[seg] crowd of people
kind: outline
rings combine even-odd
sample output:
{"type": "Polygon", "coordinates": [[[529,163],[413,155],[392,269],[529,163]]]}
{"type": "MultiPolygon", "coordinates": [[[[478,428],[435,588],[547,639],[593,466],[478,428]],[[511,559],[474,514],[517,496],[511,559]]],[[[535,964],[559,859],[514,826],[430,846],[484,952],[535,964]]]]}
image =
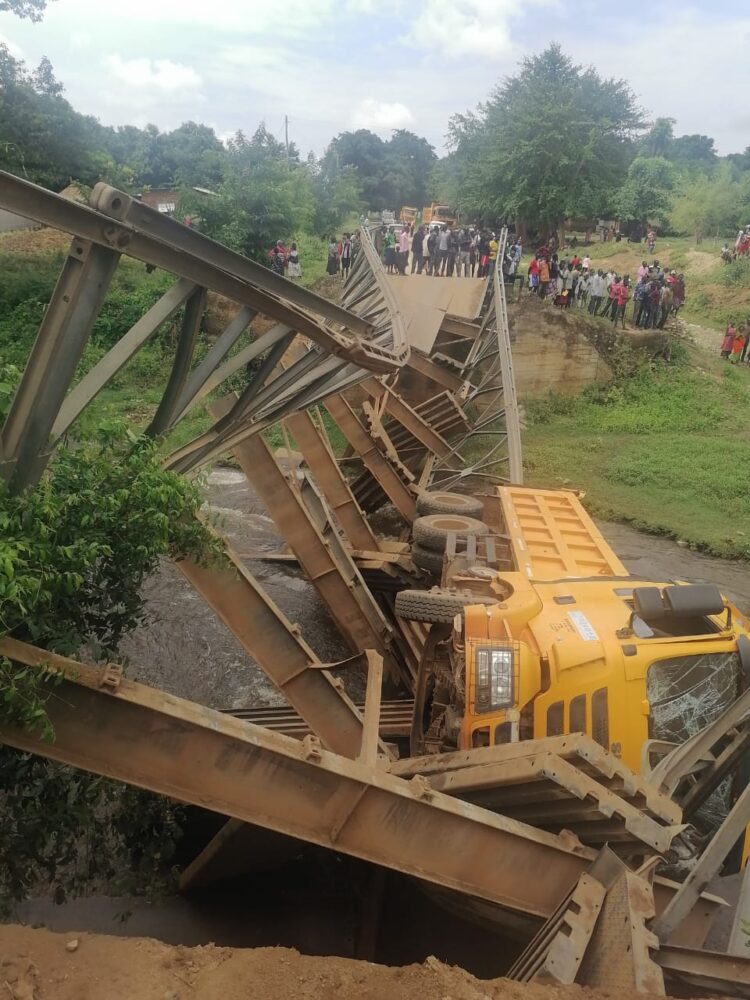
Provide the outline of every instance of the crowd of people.
{"type": "Polygon", "coordinates": [[[530,292],[542,298],[550,298],[561,308],[586,308],[590,315],[608,317],[615,326],[618,321],[625,325],[627,307],[632,298],[632,320],[635,326],[643,328],[663,328],[668,318],[678,313],[685,300],[685,288],[684,275],[673,270],[669,271],[656,259],[651,265],[644,259],[637,270],[635,283],[629,274],[621,275],[614,270],[595,269],[588,253],[582,257],[575,253],[568,258],[549,252],[548,247],[540,247],[528,266],[528,285],[530,292]]]}
{"type": "MultiPolygon", "coordinates": [[[[384,225],[374,229],[373,242],[388,274],[489,278],[500,265],[503,283],[512,285],[517,281],[539,299],[547,299],[562,308],[576,307],[625,326],[628,307],[632,301],[631,319],[634,325],[643,329],[663,328],[670,316],[676,316],[685,302],[685,275],[666,269],[657,258],[650,264],[643,259],[633,280],[629,274],[620,275],[614,268],[595,268],[588,250],[580,253],[571,246],[558,253],[554,239],[536,250],[524,274],[520,270],[523,248],[520,237],[508,244],[502,261],[498,263],[499,245],[495,233],[470,226],[453,228],[447,225],[384,225]]],[[[360,249],[357,233],[343,233],[340,239],[331,236],[328,245],[327,273],[345,280],[360,249]]],[[[281,240],[269,253],[272,270],[296,279],[302,275],[296,243],[287,250],[281,240]]],[[[750,323],[738,333],[732,325],[732,335],[746,337],[741,354],[744,362],[750,337],[750,323]]],[[[733,343],[731,348],[722,347],[723,356],[730,358],[735,354],[733,343]]]]}
{"type": "MultiPolygon", "coordinates": [[[[388,273],[406,275],[410,263],[410,273],[424,274],[437,277],[469,277],[486,278],[491,276],[497,263],[499,245],[494,233],[470,227],[453,228],[445,224],[439,225],[424,224],[417,227],[404,225],[397,232],[395,227],[385,225],[374,231],[374,242],[376,250],[381,257],[388,273]]],[[[518,262],[523,250],[518,244],[518,262]]]]}
{"type": "Polygon", "coordinates": [[[296,242],[292,242],[288,249],[281,239],[271,249],[268,254],[271,268],[278,275],[292,279],[299,279],[302,275],[299,252],[296,242]]]}

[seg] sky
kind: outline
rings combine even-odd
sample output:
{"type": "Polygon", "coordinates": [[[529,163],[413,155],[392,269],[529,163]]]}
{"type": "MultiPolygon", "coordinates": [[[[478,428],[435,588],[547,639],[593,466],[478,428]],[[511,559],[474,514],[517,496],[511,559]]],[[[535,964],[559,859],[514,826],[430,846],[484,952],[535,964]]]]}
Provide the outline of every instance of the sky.
{"type": "Polygon", "coordinates": [[[112,125],[153,123],[166,131],[189,119],[209,124],[224,139],[239,129],[251,135],[261,120],[280,138],[288,115],[289,135],[305,155],[311,149],[320,155],[332,137],[347,129],[368,128],[387,138],[393,128],[406,128],[426,137],[442,156],[449,116],[474,108],[501,78],[514,72],[520,59],[556,40],[576,62],[594,66],[602,75],[626,78],[648,115],[676,118],[675,134],[699,132],[713,136],[720,154],[744,150],[750,143],[750,105],[744,99],[744,70],[750,35],[750,9],[744,0],[664,0],[647,5],[641,18],[633,5],[624,8],[603,0],[200,0],[52,0],[43,21],[35,24],[0,13],[0,40],[32,68],[46,54],[74,107],[112,125]]]}

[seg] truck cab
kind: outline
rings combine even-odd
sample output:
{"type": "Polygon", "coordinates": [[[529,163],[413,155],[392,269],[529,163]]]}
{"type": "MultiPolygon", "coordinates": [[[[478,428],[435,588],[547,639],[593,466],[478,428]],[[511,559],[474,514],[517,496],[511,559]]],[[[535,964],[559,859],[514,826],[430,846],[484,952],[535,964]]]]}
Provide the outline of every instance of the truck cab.
{"type": "Polygon", "coordinates": [[[666,743],[682,742],[716,716],[744,690],[750,670],[750,622],[713,586],[666,580],[656,581],[630,576],[572,492],[503,486],[484,499],[486,521],[505,550],[503,565],[491,569],[479,557],[473,566],[466,558],[446,559],[443,589],[462,596],[463,610],[443,632],[443,650],[435,652],[433,678],[425,682],[423,746],[420,750],[464,749],[577,732],[586,733],[638,773],[647,768],[650,754],[666,743]]]}

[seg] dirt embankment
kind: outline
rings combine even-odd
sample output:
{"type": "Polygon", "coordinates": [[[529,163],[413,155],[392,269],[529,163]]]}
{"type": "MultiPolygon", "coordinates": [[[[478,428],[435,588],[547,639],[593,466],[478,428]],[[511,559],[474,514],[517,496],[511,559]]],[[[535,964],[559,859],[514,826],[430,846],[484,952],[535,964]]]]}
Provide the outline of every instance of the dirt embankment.
{"type": "Polygon", "coordinates": [[[0,982],[9,1000],[185,1000],[190,997],[202,1000],[323,1000],[412,1000],[418,996],[436,1000],[585,1000],[609,1000],[609,995],[576,987],[556,988],[498,980],[479,981],[461,969],[449,967],[430,957],[424,964],[392,968],[354,960],[305,956],[295,951],[278,948],[235,950],[209,945],[197,948],[172,947],[147,939],[124,939],[92,935],[57,935],[45,930],[11,926],[0,929],[0,982]]]}

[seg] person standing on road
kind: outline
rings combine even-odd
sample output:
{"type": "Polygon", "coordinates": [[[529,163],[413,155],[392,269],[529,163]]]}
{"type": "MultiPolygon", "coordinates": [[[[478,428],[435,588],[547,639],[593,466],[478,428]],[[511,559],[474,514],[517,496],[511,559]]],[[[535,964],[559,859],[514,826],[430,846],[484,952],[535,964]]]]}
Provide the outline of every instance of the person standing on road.
{"type": "Polygon", "coordinates": [[[731,353],[732,353],[734,341],[737,331],[733,320],[730,320],[728,325],[721,345],[720,356],[723,359],[728,359],[731,353]]]}
{"type": "Polygon", "coordinates": [[[399,235],[397,263],[399,275],[405,275],[408,261],[409,251],[409,235],[406,227],[403,227],[399,235]]]}
{"type": "Polygon", "coordinates": [[[539,260],[538,269],[538,279],[539,297],[543,300],[548,293],[551,282],[551,274],[549,261],[544,256],[539,260]]]}
{"type": "Polygon", "coordinates": [[[332,276],[337,275],[339,270],[339,256],[338,245],[336,242],[334,237],[331,237],[328,246],[327,273],[332,276]]]}
{"type": "Polygon", "coordinates": [[[291,245],[288,257],[288,277],[291,279],[298,279],[302,277],[302,272],[299,260],[299,254],[296,242],[292,242],[291,245]]]}
{"type": "Polygon", "coordinates": [[[342,241],[340,245],[340,262],[341,266],[342,280],[346,280],[352,260],[352,247],[351,238],[349,233],[344,233],[342,241]]]}
{"type": "Polygon", "coordinates": [[[604,278],[601,270],[598,270],[591,278],[590,294],[588,310],[589,314],[594,316],[598,315],[604,293],[605,287],[604,278]]]}
{"type": "Polygon", "coordinates": [[[750,319],[748,319],[746,323],[744,328],[745,334],[745,344],[742,351],[740,360],[744,363],[748,355],[748,350],[750,343],[750,319]]]}
{"type": "Polygon", "coordinates": [[[411,244],[412,261],[411,266],[411,274],[416,272],[421,275],[424,261],[423,253],[424,235],[424,227],[420,226],[413,236],[411,244]]]}
{"type": "Polygon", "coordinates": [[[472,241],[470,232],[465,227],[459,231],[458,240],[457,276],[469,277],[471,247],[472,241]]]}
{"type": "Polygon", "coordinates": [[[387,233],[385,225],[375,231],[374,240],[375,250],[382,261],[384,258],[385,241],[387,233]]]}
{"type": "Polygon", "coordinates": [[[748,328],[744,325],[736,334],[734,339],[732,353],[729,360],[731,364],[736,364],[740,363],[743,352],[747,345],[748,339],[748,334],[744,331],[748,328]]]}
{"type": "Polygon", "coordinates": [[[439,261],[439,232],[434,228],[429,231],[426,244],[427,246],[426,258],[428,263],[428,274],[435,276],[439,261]]]}
{"type": "Polygon", "coordinates": [[[443,225],[438,233],[437,254],[433,269],[433,275],[438,276],[443,274],[447,263],[449,243],[449,234],[447,225],[443,225]]]}
{"type": "Polygon", "coordinates": [[[662,286],[660,292],[658,328],[663,329],[667,319],[669,317],[673,303],[673,289],[671,285],[665,282],[662,286]]]}
{"type": "Polygon", "coordinates": [[[618,319],[621,321],[621,325],[624,330],[625,326],[625,313],[630,294],[630,280],[627,274],[618,285],[616,300],[612,317],[613,327],[616,327],[618,319]]]}
{"type": "Polygon", "coordinates": [[[492,278],[497,262],[498,252],[499,246],[494,233],[492,233],[489,242],[488,269],[487,274],[489,278],[492,278]]]}
{"type": "Polygon", "coordinates": [[[460,270],[457,265],[459,253],[459,239],[458,235],[454,230],[450,229],[449,231],[447,269],[447,276],[452,276],[454,271],[455,266],[457,275],[460,270]]]}
{"type": "Polygon", "coordinates": [[[577,305],[579,309],[584,309],[586,306],[591,287],[591,278],[588,269],[584,269],[579,278],[576,290],[576,295],[577,305]]]}
{"type": "Polygon", "coordinates": [[[393,274],[397,264],[397,257],[396,238],[393,229],[389,227],[385,237],[385,262],[387,274],[393,274]]]}

